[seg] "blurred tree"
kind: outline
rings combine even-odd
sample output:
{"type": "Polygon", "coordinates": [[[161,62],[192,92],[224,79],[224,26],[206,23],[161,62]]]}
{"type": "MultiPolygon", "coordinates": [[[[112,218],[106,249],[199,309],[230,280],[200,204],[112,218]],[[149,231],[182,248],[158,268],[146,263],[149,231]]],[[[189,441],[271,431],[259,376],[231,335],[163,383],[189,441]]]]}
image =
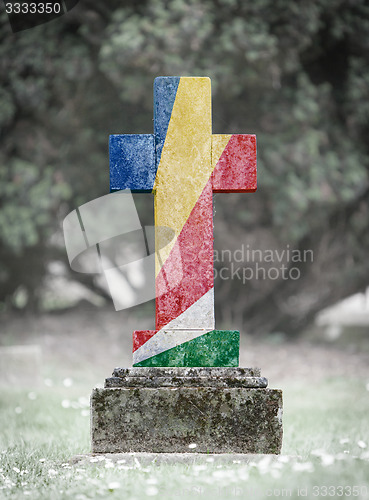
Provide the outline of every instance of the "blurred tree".
{"type": "MultiPolygon", "coordinates": [[[[217,281],[217,318],[227,326],[227,320],[249,331],[281,331],[292,333],[305,326],[319,309],[365,287],[369,282],[368,241],[369,148],[367,139],[369,130],[369,8],[364,0],[312,0],[302,3],[285,0],[248,2],[240,0],[193,0],[107,1],[102,4],[86,0],[61,19],[12,36],[3,15],[1,23],[0,120],[1,133],[0,300],[6,300],[21,284],[27,289],[34,307],[48,261],[63,258],[52,237],[67,211],[108,191],[107,137],[109,133],[151,133],[153,78],[159,75],[209,75],[212,79],[214,133],[257,133],[259,149],[259,189],[257,195],[216,196],[215,248],[284,249],[314,250],[314,262],[285,262],[286,266],[299,268],[301,279],[258,279],[217,281]]],[[[256,265],[247,261],[238,264],[242,268],[256,265]]],[[[229,262],[218,261],[216,267],[229,266],[229,262]]]]}

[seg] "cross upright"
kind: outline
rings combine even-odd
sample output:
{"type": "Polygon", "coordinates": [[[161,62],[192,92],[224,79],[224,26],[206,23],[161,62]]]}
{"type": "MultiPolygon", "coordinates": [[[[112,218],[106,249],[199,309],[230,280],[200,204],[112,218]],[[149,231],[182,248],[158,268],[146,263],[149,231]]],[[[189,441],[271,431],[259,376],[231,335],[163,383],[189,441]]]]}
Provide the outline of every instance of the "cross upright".
{"type": "Polygon", "coordinates": [[[110,154],[110,191],[129,189],[133,192],[154,192],[156,236],[155,246],[162,249],[155,265],[156,309],[156,330],[135,331],[133,335],[133,366],[191,367],[196,366],[238,366],[239,350],[239,332],[232,330],[215,331],[213,260],[213,192],[256,192],[256,136],[246,134],[212,135],[211,106],[211,83],[208,77],[159,77],[154,80],[154,134],[120,135],[111,135],[109,144],[110,154]],[[163,244],[164,238],[159,229],[163,227],[168,227],[174,231],[174,239],[168,244],[163,244]],[[168,281],[175,282],[175,286],[168,286],[168,281]]]}

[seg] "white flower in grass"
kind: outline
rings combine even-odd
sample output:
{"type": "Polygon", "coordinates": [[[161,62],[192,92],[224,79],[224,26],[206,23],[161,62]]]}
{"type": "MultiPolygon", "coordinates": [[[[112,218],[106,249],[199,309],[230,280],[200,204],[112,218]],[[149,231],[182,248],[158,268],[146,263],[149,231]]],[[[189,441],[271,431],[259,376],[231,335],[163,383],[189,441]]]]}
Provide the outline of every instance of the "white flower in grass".
{"type": "Polygon", "coordinates": [[[188,448],[190,449],[194,449],[198,446],[197,445],[196,443],[192,443],[188,445],[188,448]]]}
{"type": "Polygon", "coordinates": [[[23,494],[29,496],[27,495],[31,495],[31,492],[27,490],[23,491],[23,494]]]}
{"type": "Polygon", "coordinates": [[[73,381],[72,379],[68,377],[63,380],[63,385],[66,387],[71,387],[73,385],[73,381]]]}
{"type": "Polygon", "coordinates": [[[105,468],[114,468],[114,463],[110,461],[106,461],[105,466],[105,468]]]}
{"type": "Polygon", "coordinates": [[[210,463],[214,462],[214,458],[212,457],[208,457],[206,460],[206,462],[210,463]]]}
{"type": "Polygon", "coordinates": [[[59,473],[54,469],[49,469],[48,472],[49,477],[54,477],[59,473]]]}
{"type": "Polygon", "coordinates": [[[321,449],[316,449],[311,452],[311,455],[317,456],[321,456],[325,454],[326,453],[325,450],[321,449]]]}
{"type": "Polygon", "coordinates": [[[203,464],[198,464],[193,465],[193,470],[196,471],[200,471],[207,470],[207,465],[203,464]]]}
{"type": "Polygon", "coordinates": [[[40,464],[41,463],[43,463],[47,460],[44,458],[43,458],[39,459],[40,464]]]}
{"type": "Polygon", "coordinates": [[[84,410],[81,410],[81,416],[86,417],[88,417],[90,415],[90,411],[86,409],[82,409],[84,410]]]}
{"type": "Polygon", "coordinates": [[[215,478],[224,478],[225,474],[225,471],[221,470],[216,470],[212,472],[212,476],[215,478]]]}
{"type": "Polygon", "coordinates": [[[83,396],[78,398],[78,401],[82,408],[83,407],[88,407],[90,406],[90,402],[88,397],[83,396]]]}
{"type": "Polygon", "coordinates": [[[264,456],[257,464],[257,468],[258,468],[260,473],[263,474],[267,473],[269,470],[271,463],[272,458],[268,456],[264,456]]]}
{"type": "Polygon", "coordinates": [[[154,485],[158,483],[158,480],[154,477],[150,477],[146,480],[147,484],[154,485]]]}
{"type": "Polygon", "coordinates": [[[237,481],[237,475],[235,470],[233,469],[224,469],[220,470],[217,470],[212,473],[213,478],[227,480],[233,482],[237,481]]]}
{"type": "Polygon", "coordinates": [[[13,486],[15,486],[15,482],[14,484],[10,479],[11,478],[5,477],[4,482],[5,487],[10,488],[13,486]]]}
{"type": "Polygon", "coordinates": [[[249,472],[247,468],[248,467],[243,467],[239,469],[238,474],[240,480],[243,481],[247,481],[249,478],[249,472]]]}
{"type": "Polygon", "coordinates": [[[310,462],[306,462],[300,463],[302,462],[297,462],[292,465],[292,469],[297,472],[313,472],[314,470],[313,464],[310,462]]]}
{"type": "Polygon", "coordinates": [[[154,486],[150,486],[150,487],[146,489],[146,495],[149,496],[156,496],[158,494],[159,490],[154,486]]]}
{"type": "Polygon", "coordinates": [[[109,491],[113,491],[120,488],[121,486],[119,482],[115,481],[115,482],[113,481],[108,484],[108,487],[109,491]]]}
{"type": "Polygon", "coordinates": [[[69,408],[71,405],[70,401],[66,399],[61,402],[61,406],[64,408],[69,408]]]}
{"type": "Polygon", "coordinates": [[[121,464],[126,463],[126,460],[125,459],[121,459],[117,461],[117,464],[121,464]]]}
{"type": "Polygon", "coordinates": [[[95,457],[91,457],[93,458],[90,458],[90,462],[93,463],[99,462],[100,461],[99,458],[95,457]]]}
{"type": "Polygon", "coordinates": [[[344,444],[350,443],[349,442],[349,438],[341,438],[339,441],[339,443],[343,445],[344,444]]]}
{"type": "Polygon", "coordinates": [[[324,466],[328,466],[332,465],[335,461],[335,457],[332,455],[329,454],[325,454],[321,456],[321,464],[324,466]]]}
{"type": "Polygon", "coordinates": [[[16,414],[21,414],[23,410],[22,409],[22,408],[18,406],[19,407],[16,407],[14,411],[15,411],[16,414]]]}
{"type": "Polygon", "coordinates": [[[364,441],[360,440],[357,443],[360,448],[364,449],[368,446],[367,445],[364,441]]]}
{"type": "Polygon", "coordinates": [[[13,467],[13,471],[17,472],[15,473],[20,473],[21,472],[19,468],[15,467],[13,467]]]}

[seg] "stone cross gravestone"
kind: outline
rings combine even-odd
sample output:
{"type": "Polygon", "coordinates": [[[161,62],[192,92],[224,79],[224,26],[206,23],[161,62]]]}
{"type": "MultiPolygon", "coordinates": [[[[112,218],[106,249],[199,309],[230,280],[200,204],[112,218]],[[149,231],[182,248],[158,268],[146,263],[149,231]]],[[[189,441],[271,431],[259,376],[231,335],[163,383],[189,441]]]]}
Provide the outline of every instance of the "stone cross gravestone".
{"type": "Polygon", "coordinates": [[[213,135],[211,123],[211,84],[209,78],[182,77],[160,77],[154,81],[154,134],[110,135],[110,169],[111,191],[129,189],[134,192],[153,192],[155,197],[156,248],[165,249],[156,253],[156,330],[135,331],[133,335],[133,368],[116,368],[103,389],[95,389],[91,398],[92,421],[92,447],[94,452],[148,451],[153,452],[188,452],[190,443],[196,443],[195,452],[279,453],[281,447],[282,435],[282,391],[267,389],[267,382],[258,369],[239,368],[239,331],[215,331],[213,265],[213,192],[252,192],[256,190],[256,139],[254,135],[213,135]],[[174,231],[174,238],[168,245],[160,228],[169,228],[174,231]]]}
{"type": "Polygon", "coordinates": [[[212,135],[211,98],[210,78],[188,78],[162,77],[155,80],[154,89],[154,135],[114,135],[110,137],[111,179],[111,190],[129,189],[134,192],[146,191],[154,192],[155,202],[156,248],[166,247],[160,254],[161,260],[156,259],[156,331],[134,331],[133,366],[238,366],[239,333],[235,331],[216,331],[214,313],[213,246],[213,192],[252,192],[256,190],[256,139],[254,135],[212,135]],[[175,231],[175,237],[169,246],[161,242],[161,229],[164,225],[175,231]],[[172,282],[180,263],[181,277],[176,286],[167,291],[167,281],[172,282]]]}

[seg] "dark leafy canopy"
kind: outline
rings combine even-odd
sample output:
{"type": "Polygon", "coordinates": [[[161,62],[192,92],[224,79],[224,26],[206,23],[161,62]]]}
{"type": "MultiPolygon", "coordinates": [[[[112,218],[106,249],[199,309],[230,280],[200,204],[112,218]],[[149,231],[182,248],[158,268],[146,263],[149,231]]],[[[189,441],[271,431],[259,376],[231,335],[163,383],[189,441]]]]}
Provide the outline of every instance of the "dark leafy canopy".
{"type": "MultiPolygon", "coordinates": [[[[313,0],[301,3],[284,0],[170,0],[93,2],[85,0],[67,15],[51,23],[13,35],[3,14],[1,25],[1,58],[0,125],[1,129],[0,300],[7,301],[21,284],[29,290],[30,304],[37,305],[38,292],[49,261],[66,257],[57,242],[60,222],[67,211],[108,191],[107,137],[109,133],[151,133],[152,123],[152,85],[155,75],[207,75],[212,78],[213,100],[213,129],[215,133],[249,132],[258,134],[259,191],[257,195],[218,195],[216,199],[216,248],[236,249],[248,244],[250,249],[313,249],[315,262],[285,263],[300,269],[300,280],[265,279],[217,281],[218,322],[239,321],[249,332],[281,330],[292,332],[305,325],[320,308],[367,285],[369,277],[368,253],[369,85],[369,8],[364,0],[313,0]]],[[[218,269],[230,263],[216,262],[218,269]]]]}

